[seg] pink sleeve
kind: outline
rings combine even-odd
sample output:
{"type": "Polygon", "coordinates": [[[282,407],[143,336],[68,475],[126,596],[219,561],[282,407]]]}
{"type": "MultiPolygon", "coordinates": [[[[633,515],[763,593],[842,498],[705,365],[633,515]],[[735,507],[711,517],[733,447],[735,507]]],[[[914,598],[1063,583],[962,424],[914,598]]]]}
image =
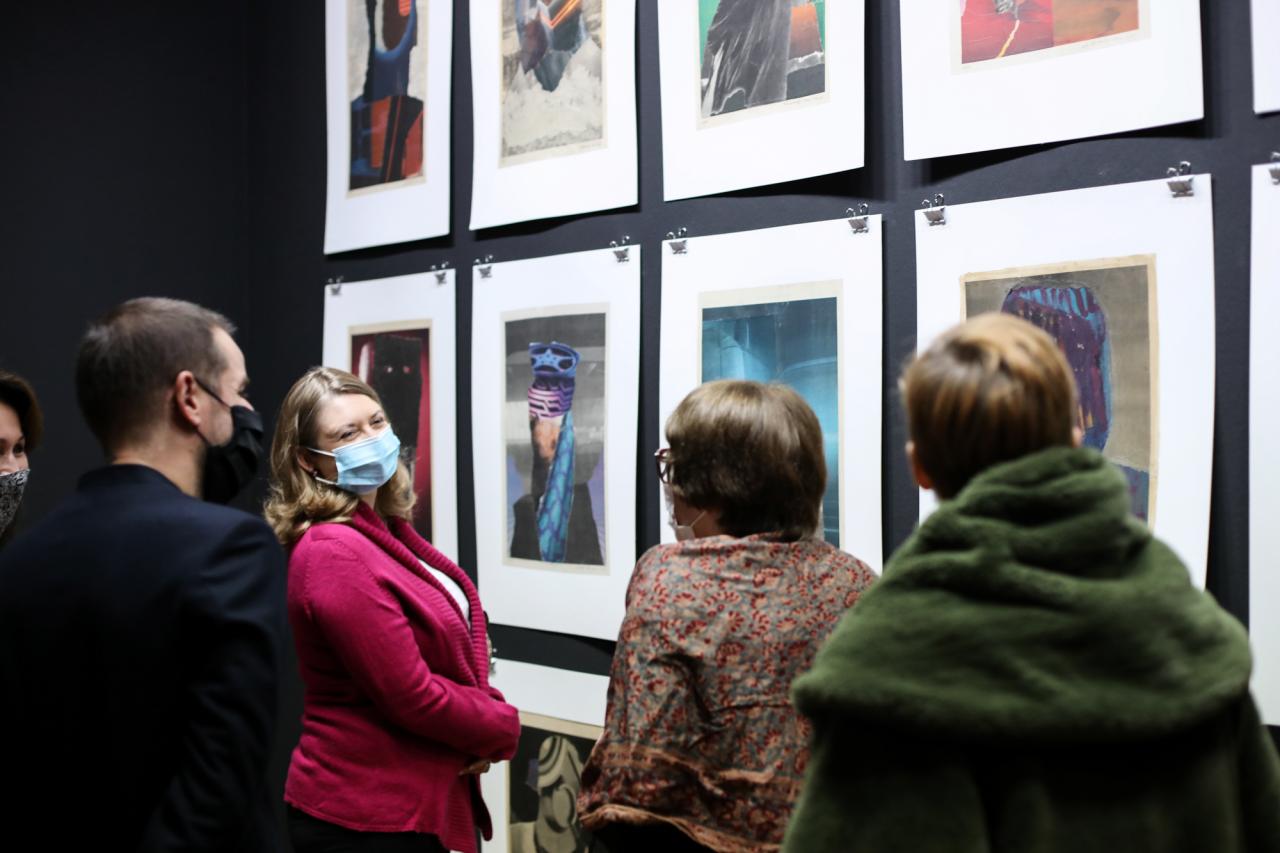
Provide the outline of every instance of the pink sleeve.
{"type": "Polygon", "coordinates": [[[362,560],[343,543],[331,540],[303,559],[312,564],[322,559],[326,565],[320,581],[315,572],[306,572],[304,599],[309,614],[358,685],[390,719],[407,730],[448,745],[465,754],[492,760],[506,760],[514,754],[521,729],[517,710],[484,689],[460,684],[431,672],[418,647],[409,622],[395,598],[379,584],[362,560]]]}

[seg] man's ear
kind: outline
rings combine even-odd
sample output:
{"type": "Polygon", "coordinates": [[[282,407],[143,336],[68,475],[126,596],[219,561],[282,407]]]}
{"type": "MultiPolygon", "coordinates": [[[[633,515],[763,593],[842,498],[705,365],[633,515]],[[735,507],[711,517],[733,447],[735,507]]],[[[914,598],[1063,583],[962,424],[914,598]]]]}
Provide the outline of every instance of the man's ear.
{"type": "Polygon", "coordinates": [[[176,406],[176,417],[184,423],[198,429],[204,412],[198,393],[199,387],[192,372],[187,369],[178,373],[173,382],[171,390],[176,406]]]}
{"type": "Polygon", "coordinates": [[[914,480],[919,487],[926,490],[934,490],[934,485],[932,479],[925,470],[921,464],[917,455],[915,445],[913,441],[906,442],[906,453],[912,472],[914,480]]]}

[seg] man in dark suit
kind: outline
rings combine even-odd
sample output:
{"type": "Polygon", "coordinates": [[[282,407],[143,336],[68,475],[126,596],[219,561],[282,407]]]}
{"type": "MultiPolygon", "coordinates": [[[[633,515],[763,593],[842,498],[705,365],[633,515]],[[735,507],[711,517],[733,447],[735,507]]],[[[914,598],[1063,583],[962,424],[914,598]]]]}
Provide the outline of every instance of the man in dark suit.
{"type": "Polygon", "coordinates": [[[20,826],[38,834],[41,850],[272,851],[279,847],[264,779],[275,721],[277,678],[284,627],[284,559],[273,535],[262,519],[207,501],[226,500],[251,476],[260,452],[261,422],[245,398],[246,366],[226,318],[193,304],[164,299],[139,299],[124,303],[90,328],[80,347],[76,379],[81,410],[112,464],[85,474],[75,495],[0,555],[0,752],[7,791],[0,793],[0,822],[11,836],[20,826]]]}

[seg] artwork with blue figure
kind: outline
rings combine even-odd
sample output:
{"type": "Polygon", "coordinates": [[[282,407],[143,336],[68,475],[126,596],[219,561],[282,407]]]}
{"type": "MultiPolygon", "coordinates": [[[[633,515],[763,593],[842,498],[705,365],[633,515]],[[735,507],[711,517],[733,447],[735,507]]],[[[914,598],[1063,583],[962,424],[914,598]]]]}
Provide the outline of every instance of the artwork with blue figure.
{"type": "Polygon", "coordinates": [[[825,0],[699,0],[701,62],[700,66],[701,112],[702,119],[823,94],[826,90],[825,0]]]}
{"type": "Polygon", "coordinates": [[[601,732],[600,728],[521,712],[522,727],[516,753],[510,761],[508,781],[508,804],[510,853],[605,853],[604,847],[577,820],[576,801],[581,785],[582,768],[601,732]]]}
{"type": "Polygon", "coordinates": [[[1076,382],[1078,394],[1078,423],[1083,432],[1083,443],[1104,453],[1128,480],[1133,514],[1144,520],[1151,521],[1155,455],[1154,328],[1154,260],[1146,257],[1069,264],[1031,270],[1024,269],[992,279],[988,273],[965,277],[966,315],[996,310],[1023,318],[1050,334],[1065,354],[1076,382]]]}
{"type": "Polygon", "coordinates": [[[544,563],[597,567],[604,566],[604,458],[605,314],[582,314],[507,320],[505,437],[507,453],[508,557],[544,563]]]}
{"type": "MultiPolygon", "coordinates": [[[[726,297],[723,293],[706,294],[702,309],[701,382],[723,379],[741,379],[788,384],[811,405],[822,427],[828,479],[822,505],[823,535],[827,542],[840,546],[840,420],[839,313],[838,296],[743,304],[706,305],[706,297],[714,297],[718,303],[726,297]]],[[[750,290],[728,298],[750,298],[750,290]]],[[[839,285],[822,286],[834,294],[839,285]]],[[[813,285],[805,285],[806,293],[813,293],[813,285]]],[[[769,289],[775,293],[786,288],[769,289]]]]}
{"type": "Polygon", "coordinates": [[[497,0],[502,3],[501,164],[506,165],[543,157],[564,155],[603,144],[605,137],[605,113],[603,15],[604,0],[497,0]]]}
{"type": "Polygon", "coordinates": [[[423,176],[425,103],[427,64],[424,32],[427,0],[348,0],[348,76],[351,110],[349,191],[388,185],[423,176]]]}

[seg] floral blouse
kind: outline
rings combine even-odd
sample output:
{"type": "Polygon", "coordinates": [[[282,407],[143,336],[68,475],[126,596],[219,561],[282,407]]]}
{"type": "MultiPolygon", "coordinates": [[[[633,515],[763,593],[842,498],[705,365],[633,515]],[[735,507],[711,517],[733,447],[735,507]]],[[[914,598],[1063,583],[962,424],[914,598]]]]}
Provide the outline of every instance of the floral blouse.
{"type": "Polygon", "coordinates": [[[719,536],[651,548],[636,565],[627,593],[627,608],[613,662],[605,728],[584,769],[578,807],[584,826],[595,829],[611,823],[673,824],[700,843],[717,851],[778,850],[794,802],[799,796],[808,755],[809,728],[788,697],[792,681],[811,666],[817,649],[875,576],[864,563],[820,540],[784,542],[760,535],[740,539],[719,536]]]}

